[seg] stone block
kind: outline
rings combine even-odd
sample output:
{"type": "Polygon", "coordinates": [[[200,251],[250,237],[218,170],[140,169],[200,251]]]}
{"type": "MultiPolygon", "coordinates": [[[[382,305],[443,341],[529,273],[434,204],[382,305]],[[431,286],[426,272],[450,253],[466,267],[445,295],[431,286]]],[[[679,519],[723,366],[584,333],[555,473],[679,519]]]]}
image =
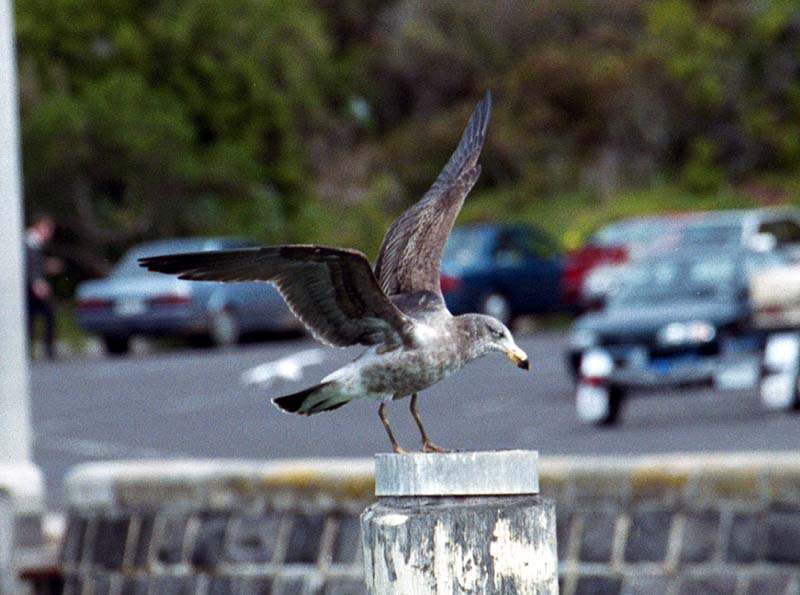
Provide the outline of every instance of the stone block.
{"type": "Polygon", "coordinates": [[[230,518],[224,513],[207,513],[199,516],[199,525],[190,557],[191,563],[195,566],[207,570],[212,569],[222,561],[226,532],[230,518]]]}
{"type": "Polygon", "coordinates": [[[92,562],[96,565],[111,570],[121,570],[123,565],[126,543],[130,522],[128,517],[102,518],[97,522],[94,542],[92,550],[92,562]]]}
{"type": "Polygon", "coordinates": [[[774,510],[769,512],[767,516],[768,533],[767,542],[767,560],[771,562],[789,564],[800,564],[800,509],[792,510],[774,510]]]}
{"type": "Polygon", "coordinates": [[[589,575],[579,577],[574,593],[574,595],[619,595],[622,587],[622,579],[618,576],[596,575],[589,575]]]}
{"type": "Polygon", "coordinates": [[[238,586],[239,590],[238,595],[277,595],[278,591],[273,592],[273,579],[270,577],[246,577],[248,578],[243,578],[238,586]]]}
{"type": "Polygon", "coordinates": [[[148,579],[145,575],[140,577],[126,577],[123,581],[118,595],[148,595],[148,579]]]}
{"type": "Polygon", "coordinates": [[[84,541],[88,524],[84,518],[70,516],[68,522],[63,544],[61,551],[61,559],[63,564],[68,565],[79,565],[83,560],[84,541]]]}
{"type": "Polygon", "coordinates": [[[296,577],[283,577],[276,579],[274,595],[306,595],[306,578],[301,576],[300,577],[294,576],[296,577]]]}
{"type": "Polygon", "coordinates": [[[331,562],[335,564],[352,564],[357,562],[360,558],[361,543],[360,532],[360,522],[358,517],[353,515],[344,515],[338,517],[338,528],[333,546],[331,562]]]}
{"type": "Polygon", "coordinates": [[[225,545],[224,558],[226,562],[237,564],[268,563],[272,561],[276,548],[279,532],[281,519],[280,515],[268,513],[264,516],[243,516],[236,519],[231,522],[229,537],[225,545]]]}
{"type": "Polygon", "coordinates": [[[762,513],[737,513],[733,516],[726,553],[727,562],[742,563],[749,563],[763,560],[765,556],[767,533],[766,519],[762,513]]]}
{"type": "Polygon", "coordinates": [[[730,595],[736,592],[736,588],[737,578],[728,573],[726,574],[712,574],[685,576],[681,582],[679,590],[679,595],[730,595]]]}
{"type": "Polygon", "coordinates": [[[697,474],[697,478],[690,495],[690,500],[694,505],[704,507],[724,501],[753,504],[761,504],[767,493],[767,480],[761,469],[756,468],[731,466],[714,469],[705,469],[702,474],[697,474]]]}
{"type": "Polygon", "coordinates": [[[692,512],[686,514],[682,542],[680,546],[680,553],[679,560],[684,563],[689,562],[694,563],[707,562],[712,558],[716,550],[719,538],[720,512],[712,510],[692,512]]]}
{"type": "Polygon", "coordinates": [[[777,572],[768,574],[752,576],[749,580],[745,593],[749,595],[785,594],[792,578],[789,573],[783,573],[777,572]]]}
{"type": "Polygon", "coordinates": [[[321,595],[367,595],[365,583],[363,578],[332,578],[327,581],[321,595]]]}
{"type": "Polygon", "coordinates": [[[558,560],[566,561],[569,550],[569,540],[572,528],[572,523],[575,516],[572,512],[563,512],[557,505],[556,514],[556,522],[557,544],[558,560]]]}
{"type": "Polygon", "coordinates": [[[668,593],[674,580],[671,576],[661,575],[632,574],[624,577],[620,595],[651,595],[668,593]]]}
{"type": "Polygon", "coordinates": [[[579,553],[579,560],[586,562],[611,562],[616,522],[618,514],[614,511],[593,511],[583,514],[582,532],[579,553]]]}
{"type": "Polygon", "coordinates": [[[212,576],[209,581],[206,592],[206,595],[236,595],[238,591],[236,588],[236,582],[234,578],[230,576],[212,576]]]}
{"type": "Polygon", "coordinates": [[[795,468],[783,470],[778,469],[770,470],[767,478],[768,486],[768,494],[770,502],[797,506],[800,502],[800,472],[795,468]]]}
{"type": "Polygon", "coordinates": [[[655,503],[666,506],[671,506],[683,501],[686,488],[690,478],[689,472],[685,469],[668,469],[655,465],[644,467],[640,466],[633,469],[630,475],[630,495],[632,504],[640,504],[644,502],[655,503]]]}
{"type": "Polygon", "coordinates": [[[320,514],[299,514],[294,517],[284,563],[289,564],[316,564],[318,559],[320,542],[325,522],[325,516],[320,514]]]}
{"type": "Polygon", "coordinates": [[[662,510],[639,510],[632,513],[624,554],[625,562],[659,562],[664,560],[666,556],[673,515],[672,511],[662,510]]]}
{"type": "Polygon", "coordinates": [[[84,581],[80,575],[70,575],[65,578],[63,588],[62,595],[81,595],[84,585],[84,581]]]}
{"type": "Polygon", "coordinates": [[[138,516],[138,531],[134,551],[132,563],[135,568],[141,569],[147,566],[149,562],[149,555],[153,538],[153,533],[155,521],[155,517],[152,513],[149,513],[138,516]]]}
{"type": "Polygon", "coordinates": [[[110,595],[112,591],[111,579],[111,575],[107,574],[96,574],[90,579],[92,586],[91,591],[92,595],[110,595]]]}
{"type": "Polygon", "coordinates": [[[192,575],[183,575],[179,576],[153,576],[148,578],[148,595],[194,595],[197,588],[197,577],[192,575]]]}
{"type": "Polygon", "coordinates": [[[188,519],[186,516],[168,516],[161,519],[161,525],[155,536],[156,544],[155,555],[158,562],[166,565],[181,564],[184,560],[184,544],[188,519]]]}

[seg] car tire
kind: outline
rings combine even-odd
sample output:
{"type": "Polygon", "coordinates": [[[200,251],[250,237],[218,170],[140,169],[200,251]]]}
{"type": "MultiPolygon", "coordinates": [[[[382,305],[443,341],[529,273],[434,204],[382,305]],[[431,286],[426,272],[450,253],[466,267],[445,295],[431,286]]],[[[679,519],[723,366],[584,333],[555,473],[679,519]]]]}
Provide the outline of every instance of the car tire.
{"type": "Polygon", "coordinates": [[[609,396],[609,403],[608,414],[604,419],[600,421],[598,425],[605,426],[614,426],[619,422],[622,406],[625,399],[625,392],[618,387],[612,387],[609,396]]]}
{"type": "Polygon", "coordinates": [[[579,419],[584,423],[593,425],[610,427],[618,423],[621,410],[625,395],[624,390],[613,386],[605,388],[601,387],[596,388],[586,385],[579,385],[576,400],[576,406],[579,419]]]}
{"type": "Polygon", "coordinates": [[[213,345],[220,347],[225,347],[234,345],[238,343],[241,336],[241,326],[236,312],[231,308],[224,308],[209,314],[208,333],[209,338],[213,345]]]}
{"type": "Polygon", "coordinates": [[[508,327],[512,321],[513,317],[511,303],[505,296],[497,292],[492,292],[483,297],[479,306],[479,313],[494,317],[508,327]]]}
{"type": "Polygon", "coordinates": [[[108,355],[119,356],[124,355],[128,353],[130,349],[130,336],[124,335],[104,335],[102,339],[105,351],[108,355]]]}

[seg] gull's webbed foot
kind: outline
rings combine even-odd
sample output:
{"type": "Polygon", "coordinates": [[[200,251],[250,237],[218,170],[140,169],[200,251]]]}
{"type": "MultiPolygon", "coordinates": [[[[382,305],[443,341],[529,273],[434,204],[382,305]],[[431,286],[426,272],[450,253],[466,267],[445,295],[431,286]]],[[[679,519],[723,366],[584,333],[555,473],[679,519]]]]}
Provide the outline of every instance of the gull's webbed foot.
{"type": "Polygon", "coordinates": [[[447,453],[456,452],[451,449],[444,448],[433,443],[429,440],[422,442],[422,452],[427,453],[447,453]]]}

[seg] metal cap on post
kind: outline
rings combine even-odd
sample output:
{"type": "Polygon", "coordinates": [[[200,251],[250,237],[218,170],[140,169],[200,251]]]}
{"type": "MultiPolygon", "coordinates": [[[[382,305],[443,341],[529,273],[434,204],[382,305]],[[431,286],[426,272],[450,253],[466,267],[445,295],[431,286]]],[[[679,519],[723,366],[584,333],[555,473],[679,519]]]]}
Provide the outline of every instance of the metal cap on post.
{"type": "Polygon", "coordinates": [[[539,496],[538,453],[534,451],[500,451],[436,454],[376,454],[376,494],[380,500],[364,511],[361,519],[367,589],[371,595],[444,595],[470,593],[500,595],[537,593],[550,595],[558,592],[554,501],[539,496]]]}

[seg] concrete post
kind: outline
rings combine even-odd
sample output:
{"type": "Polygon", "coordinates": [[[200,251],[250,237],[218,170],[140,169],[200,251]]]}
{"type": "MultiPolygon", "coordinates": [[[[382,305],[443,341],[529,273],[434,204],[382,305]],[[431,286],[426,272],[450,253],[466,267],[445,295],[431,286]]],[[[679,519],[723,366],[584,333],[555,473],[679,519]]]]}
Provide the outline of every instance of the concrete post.
{"type": "MultiPolygon", "coordinates": [[[[44,506],[42,477],[37,467],[31,463],[31,434],[29,412],[29,396],[24,283],[23,224],[20,171],[16,70],[14,54],[13,14],[11,0],[0,0],[0,316],[3,320],[0,324],[0,492],[13,514],[15,522],[13,534],[16,545],[36,543],[41,540],[39,519],[44,506]]],[[[14,577],[0,569],[0,585],[13,581],[14,577]]]]}
{"type": "Polygon", "coordinates": [[[554,501],[538,496],[537,452],[533,451],[490,452],[434,454],[382,454],[376,456],[376,495],[379,501],[365,510],[361,517],[361,526],[367,588],[369,595],[527,595],[531,594],[554,595],[558,593],[555,513],[554,501]]]}
{"type": "Polygon", "coordinates": [[[0,0],[0,312],[2,319],[0,326],[0,380],[0,461],[21,461],[30,459],[30,431],[28,405],[28,378],[24,302],[24,269],[20,172],[16,73],[11,0],[0,0]]]}

